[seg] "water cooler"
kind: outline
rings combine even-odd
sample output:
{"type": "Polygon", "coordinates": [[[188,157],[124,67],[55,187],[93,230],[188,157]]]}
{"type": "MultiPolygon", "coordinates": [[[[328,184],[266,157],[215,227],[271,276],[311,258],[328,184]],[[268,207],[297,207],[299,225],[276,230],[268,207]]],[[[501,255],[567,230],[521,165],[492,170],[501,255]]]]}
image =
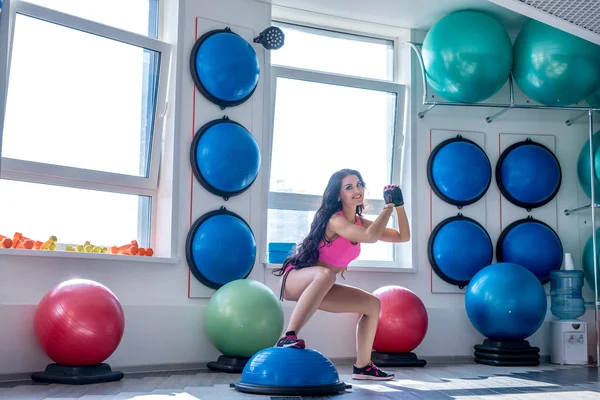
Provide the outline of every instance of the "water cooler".
{"type": "Polygon", "coordinates": [[[574,269],[571,254],[566,253],[564,269],[552,271],[550,275],[551,285],[551,313],[559,319],[550,322],[551,352],[551,362],[555,364],[588,364],[587,347],[587,322],[576,320],[585,313],[585,305],[582,292],[584,278],[583,271],[574,269]]]}

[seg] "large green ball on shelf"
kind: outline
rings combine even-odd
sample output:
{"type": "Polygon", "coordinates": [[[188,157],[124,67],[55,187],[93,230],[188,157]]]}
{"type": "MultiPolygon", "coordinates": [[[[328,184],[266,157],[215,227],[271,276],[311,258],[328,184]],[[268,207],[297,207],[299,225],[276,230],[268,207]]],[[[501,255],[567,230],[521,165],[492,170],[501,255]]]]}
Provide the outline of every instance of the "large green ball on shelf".
{"type": "Polygon", "coordinates": [[[483,12],[466,10],[455,12],[444,17],[429,30],[423,42],[422,53],[428,84],[439,95],[450,102],[480,102],[490,97],[500,90],[507,81],[511,72],[513,52],[510,37],[502,24],[493,17],[483,12]]]}
{"type": "MultiPolygon", "coordinates": [[[[585,245],[582,255],[582,269],[584,273],[584,277],[589,286],[593,291],[595,287],[594,282],[594,259],[593,244],[592,235],[591,234],[585,245]]],[[[600,228],[596,229],[597,240],[597,244],[600,248],[600,228]]],[[[599,252],[597,248],[596,257],[600,269],[600,258],[598,257],[600,254],[600,250],[599,252]]],[[[600,271],[598,271],[597,276],[597,282],[600,282],[600,271]]]]}
{"type": "MultiPolygon", "coordinates": [[[[591,199],[591,189],[590,166],[589,143],[589,139],[582,147],[579,154],[577,165],[577,173],[579,182],[585,194],[591,199]]],[[[593,151],[594,164],[595,202],[600,202],[600,130],[593,135],[593,151]]]]}
{"type": "Polygon", "coordinates": [[[543,23],[536,20],[530,20],[524,26],[517,36],[514,43],[514,57],[513,76],[518,87],[530,98],[542,104],[552,106],[568,106],[583,100],[595,90],[600,83],[600,46],[543,23]]]}
{"type": "MultiPolygon", "coordinates": [[[[592,108],[596,108],[600,109],[600,86],[599,86],[596,91],[594,91],[591,95],[587,97],[586,101],[592,108]]],[[[600,112],[600,111],[596,111],[599,112],[600,112]]]]}

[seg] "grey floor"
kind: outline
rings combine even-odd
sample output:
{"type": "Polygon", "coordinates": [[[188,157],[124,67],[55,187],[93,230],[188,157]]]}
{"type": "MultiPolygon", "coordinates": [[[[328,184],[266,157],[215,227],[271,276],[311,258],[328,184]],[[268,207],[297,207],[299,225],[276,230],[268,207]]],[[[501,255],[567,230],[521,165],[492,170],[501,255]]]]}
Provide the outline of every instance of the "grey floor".
{"type": "MultiPolygon", "coordinates": [[[[490,367],[474,364],[430,365],[420,368],[386,369],[396,373],[396,380],[388,382],[373,382],[367,383],[350,380],[351,366],[337,365],[341,379],[354,387],[345,394],[324,398],[344,400],[365,399],[375,400],[384,399],[433,399],[494,400],[517,399],[528,400],[575,399],[579,400],[600,399],[600,370],[594,366],[561,366],[546,364],[536,367],[490,367]]],[[[303,400],[299,397],[274,397],[239,393],[228,386],[240,379],[240,375],[212,373],[204,370],[165,373],[129,374],[120,382],[82,386],[48,385],[36,384],[32,382],[0,383],[0,399],[84,399],[88,400],[121,399],[152,400],[232,400],[245,399],[268,400],[303,400]]]]}

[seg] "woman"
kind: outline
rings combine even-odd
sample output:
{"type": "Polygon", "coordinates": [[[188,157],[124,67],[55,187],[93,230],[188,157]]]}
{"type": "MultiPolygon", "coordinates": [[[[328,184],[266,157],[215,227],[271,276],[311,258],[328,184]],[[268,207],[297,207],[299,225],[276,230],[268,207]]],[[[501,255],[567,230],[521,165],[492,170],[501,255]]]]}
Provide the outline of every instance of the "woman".
{"type": "Polygon", "coordinates": [[[297,334],[318,309],[335,313],[358,313],[362,315],[358,323],[356,334],[357,348],[357,358],[353,370],[353,379],[370,380],[392,380],[394,375],[383,372],[371,362],[372,347],[377,327],[380,308],[379,299],[366,291],[353,287],[336,283],[336,275],[346,270],[348,264],[360,255],[360,243],[374,243],[379,240],[389,242],[407,242],[410,238],[410,232],[401,191],[399,187],[390,185],[384,188],[385,205],[380,215],[372,222],[362,217],[365,185],[361,175],[357,170],[344,169],[332,174],[323,196],[322,203],[313,220],[309,234],[299,246],[295,254],[286,259],[281,269],[275,270],[275,274],[282,277],[280,298],[298,302],[291,316],[286,335],[277,342],[278,347],[305,348],[304,340],[298,339],[297,334]],[[385,228],[394,209],[397,213],[399,230],[385,228]]]}

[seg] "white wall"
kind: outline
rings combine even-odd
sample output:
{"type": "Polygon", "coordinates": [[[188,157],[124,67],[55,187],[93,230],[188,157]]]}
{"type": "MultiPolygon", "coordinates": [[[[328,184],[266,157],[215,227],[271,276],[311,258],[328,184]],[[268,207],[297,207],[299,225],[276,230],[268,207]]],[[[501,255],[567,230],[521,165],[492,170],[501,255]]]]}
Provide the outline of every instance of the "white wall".
{"type": "MultiPolygon", "coordinates": [[[[31,327],[36,304],[53,285],[70,278],[87,278],[103,283],[116,293],[123,304],[126,316],[125,335],[119,348],[107,361],[115,367],[168,364],[199,363],[216,359],[218,353],[208,341],[202,326],[207,298],[188,298],[188,271],[184,254],[185,237],[190,223],[190,187],[191,173],[188,158],[192,132],[214,116],[222,114],[206,103],[197,109],[196,127],[191,126],[193,85],[189,74],[188,59],[193,42],[192,34],[196,16],[247,28],[257,33],[268,26],[270,15],[268,4],[251,0],[180,0],[179,32],[168,32],[169,41],[180,44],[176,55],[178,62],[176,91],[180,95],[175,103],[180,109],[169,117],[175,132],[165,145],[174,147],[178,179],[171,188],[178,196],[174,203],[177,218],[172,225],[163,212],[161,219],[164,230],[175,229],[178,262],[170,264],[29,257],[2,257],[0,261],[0,374],[28,372],[42,369],[50,362],[37,346],[31,327]]],[[[417,213],[413,222],[413,240],[417,241],[417,273],[348,272],[346,283],[371,291],[388,284],[402,285],[416,292],[427,306],[430,323],[426,338],[416,351],[419,356],[472,356],[472,346],[483,339],[470,324],[464,311],[463,296],[459,294],[432,294],[430,288],[431,273],[426,254],[429,231],[429,192],[425,169],[429,152],[429,129],[462,129],[482,131],[488,137],[486,149],[494,166],[497,155],[497,136],[499,132],[515,132],[555,134],[558,157],[563,169],[563,185],[557,200],[558,231],[566,250],[574,254],[577,262],[589,230],[582,243],[578,238],[580,226],[585,226],[585,216],[563,217],[561,209],[587,203],[577,185],[575,170],[577,154],[586,137],[585,124],[578,124],[569,128],[563,124],[569,113],[511,111],[490,125],[483,120],[491,110],[439,109],[430,112],[423,120],[412,119],[413,149],[411,163],[417,173],[411,202],[417,213]]],[[[355,353],[354,335],[356,319],[355,315],[332,315],[319,312],[302,333],[308,344],[332,358],[353,357],[355,353]]],[[[262,234],[256,228],[264,199],[253,189],[230,204],[246,211],[258,239],[262,234]]],[[[499,232],[497,213],[499,197],[497,187],[493,183],[485,199],[488,217],[487,228],[495,242],[499,232]]],[[[277,292],[277,278],[257,265],[251,277],[264,282],[277,292]]],[[[194,204],[211,209],[224,203],[208,193],[195,195],[194,204]]],[[[530,341],[548,355],[545,325],[530,341]]],[[[422,109],[419,85],[412,88],[412,114],[422,109]]],[[[286,302],[284,306],[287,323],[293,305],[286,302]]],[[[251,118],[263,118],[262,112],[255,109],[251,118]]],[[[412,68],[413,82],[420,82],[419,77],[412,68]]],[[[263,86],[266,103],[269,88],[263,86]]],[[[257,51],[262,58],[265,52],[256,46],[257,51]]]]}

